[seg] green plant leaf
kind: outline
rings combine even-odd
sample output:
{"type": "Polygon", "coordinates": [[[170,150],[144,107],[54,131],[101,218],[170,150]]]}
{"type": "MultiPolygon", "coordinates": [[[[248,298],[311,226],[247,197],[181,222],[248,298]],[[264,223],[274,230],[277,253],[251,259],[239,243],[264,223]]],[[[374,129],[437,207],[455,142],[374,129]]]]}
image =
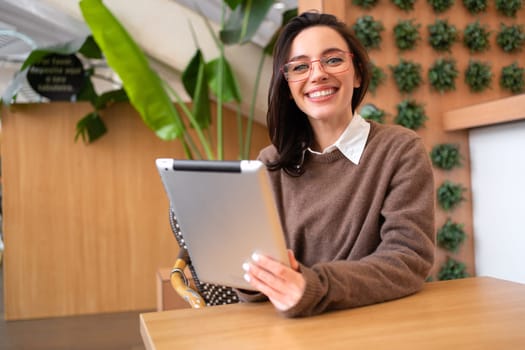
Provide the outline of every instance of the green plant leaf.
{"type": "Polygon", "coordinates": [[[86,80],[82,88],[77,95],[77,100],[80,101],[89,101],[94,108],[96,108],[98,98],[98,94],[97,94],[91,81],[91,79],[86,79],[86,80]]]}
{"type": "Polygon", "coordinates": [[[363,105],[360,110],[360,114],[364,119],[368,120],[372,120],[378,123],[384,124],[385,120],[384,119],[386,114],[384,110],[377,108],[374,104],[368,103],[364,105],[363,105]]]}
{"type": "Polygon", "coordinates": [[[83,44],[78,51],[80,53],[88,58],[97,59],[102,59],[103,57],[102,51],[94,39],[92,35],[89,35],[86,39],[83,44]]]}
{"type": "Polygon", "coordinates": [[[223,43],[228,44],[245,43],[251,39],[263,21],[274,2],[273,0],[243,0],[235,7],[229,6],[233,9],[223,28],[220,32],[220,38],[223,43]]]}
{"type": "Polygon", "coordinates": [[[489,37],[491,33],[487,25],[482,25],[477,19],[476,21],[467,25],[464,30],[463,35],[463,41],[465,46],[469,49],[471,53],[482,52],[488,50],[490,46],[490,42],[489,37]]]}
{"type": "Polygon", "coordinates": [[[450,211],[456,208],[461,202],[465,200],[463,193],[467,189],[458,183],[453,183],[449,180],[445,180],[438,188],[436,192],[437,201],[441,208],[446,211],[450,211]]]}
{"type": "Polygon", "coordinates": [[[353,25],[352,28],[356,36],[366,49],[379,49],[382,41],[381,32],[385,29],[381,21],[379,20],[376,21],[373,16],[369,15],[366,15],[359,17],[353,25]]]}
{"type": "Polygon", "coordinates": [[[211,123],[211,109],[209,95],[208,80],[206,70],[206,65],[201,51],[197,50],[184,71],[182,75],[182,81],[186,91],[192,98],[193,102],[192,109],[192,113],[197,123],[202,129],[206,129],[211,123]]]}
{"type": "Polygon", "coordinates": [[[76,127],[77,131],[75,137],[75,141],[81,136],[85,143],[90,143],[96,140],[106,133],[107,131],[106,127],[100,116],[97,112],[91,112],[83,118],[78,122],[76,127]]]}
{"type": "Polygon", "coordinates": [[[512,17],[516,17],[516,13],[522,8],[523,4],[523,0],[495,0],[496,8],[499,13],[505,15],[503,16],[512,17]]]}
{"type": "Polygon", "coordinates": [[[455,90],[455,81],[459,73],[454,59],[439,58],[429,67],[428,74],[428,79],[430,84],[433,89],[442,93],[448,91],[455,90]]]}
{"type": "Polygon", "coordinates": [[[463,4],[468,11],[472,14],[483,13],[481,12],[486,12],[487,6],[487,0],[462,0],[463,4]]]}
{"type": "Polygon", "coordinates": [[[469,276],[466,271],[466,267],[464,263],[460,262],[448,257],[445,263],[441,267],[438,273],[438,280],[448,280],[465,278],[469,276]]]}
{"type": "Polygon", "coordinates": [[[375,64],[374,62],[370,61],[370,66],[371,76],[368,90],[374,95],[378,87],[386,81],[387,77],[387,76],[383,69],[375,64]]]}
{"type": "Polygon", "coordinates": [[[421,64],[408,60],[401,58],[398,64],[394,66],[390,66],[393,74],[394,79],[399,91],[403,93],[410,93],[417,89],[421,85],[423,81],[421,74],[422,70],[421,64]]]}
{"type": "Polygon", "coordinates": [[[496,42],[504,52],[513,53],[521,51],[523,46],[525,43],[525,34],[523,25],[516,24],[507,26],[505,24],[501,23],[499,32],[496,37],[496,42]]]}
{"type": "Polygon", "coordinates": [[[450,170],[456,167],[461,166],[461,156],[459,150],[459,145],[455,144],[446,143],[442,144],[438,144],[433,147],[430,153],[430,157],[432,161],[432,164],[438,168],[446,170],[450,170]]]}
{"type": "Polygon", "coordinates": [[[129,99],[124,89],[117,89],[119,90],[114,90],[106,92],[99,96],[94,107],[98,110],[106,108],[109,105],[116,102],[122,102],[129,101],[129,99]]]}
{"type": "Polygon", "coordinates": [[[101,0],[81,0],[79,4],[84,18],[91,30],[95,40],[104,53],[108,63],[122,80],[131,103],[141,116],[146,125],[156,132],[158,137],[165,140],[171,140],[181,137],[184,132],[184,126],[178,112],[162,85],[161,79],[150,67],[146,57],[143,52],[116,18],[103,4],[101,0]]]}
{"type": "Polygon", "coordinates": [[[425,112],[424,105],[418,103],[412,99],[405,99],[396,106],[398,111],[397,115],[394,120],[395,123],[410,129],[416,130],[424,126],[425,122],[428,118],[425,112]]]}
{"type": "Polygon", "coordinates": [[[489,62],[482,62],[478,60],[471,59],[465,71],[465,81],[469,87],[472,92],[481,92],[487,89],[491,84],[492,80],[492,76],[491,67],[489,62]]]}
{"type": "Polygon", "coordinates": [[[464,231],[464,225],[454,222],[449,218],[443,226],[437,231],[436,241],[439,247],[451,252],[457,252],[459,248],[466,238],[466,235],[464,231]]]}
{"type": "Polygon", "coordinates": [[[500,79],[500,86],[504,89],[508,90],[515,94],[521,93],[525,91],[525,68],[519,66],[517,62],[513,62],[512,64],[502,67],[500,79]]]}
{"type": "Polygon", "coordinates": [[[410,19],[408,20],[399,20],[397,24],[393,28],[396,46],[401,50],[410,50],[414,48],[419,40],[421,40],[421,36],[418,29],[422,26],[418,23],[415,23],[415,19],[410,19]]]}
{"type": "Polygon", "coordinates": [[[398,8],[407,12],[411,11],[414,9],[414,5],[416,1],[417,0],[392,0],[392,3],[396,5],[398,8]]]}
{"type": "Polygon", "coordinates": [[[446,51],[451,51],[451,47],[458,39],[458,30],[454,24],[449,24],[447,19],[436,19],[434,23],[427,26],[429,34],[428,39],[429,44],[437,51],[441,52],[446,51]]]}
{"type": "Polygon", "coordinates": [[[427,1],[431,6],[433,9],[435,13],[442,13],[449,9],[450,7],[454,5],[454,0],[427,0],[427,1]]]}
{"type": "Polygon", "coordinates": [[[370,9],[376,6],[378,1],[379,0],[352,0],[352,4],[353,4],[360,7],[364,9],[370,9]]]}
{"type": "Polygon", "coordinates": [[[231,10],[233,10],[244,1],[242,0],[224,0],[224,4],[225,2],[231,10]]]}
{"type": "Polygon", "coordinates": [[[230,102],[235,101],[240,103],[242,100],[240,92],[239,86],[228,61],[224,57],[220,57],[211,61],[206,64],[206,72],[209,78],[209,87],[216,96],[222,90],[223,102],[230,102]],[[224,60],[224,71],[222,89],[219,86],[218,75],[220,63],[220,60],[224,60]]]}

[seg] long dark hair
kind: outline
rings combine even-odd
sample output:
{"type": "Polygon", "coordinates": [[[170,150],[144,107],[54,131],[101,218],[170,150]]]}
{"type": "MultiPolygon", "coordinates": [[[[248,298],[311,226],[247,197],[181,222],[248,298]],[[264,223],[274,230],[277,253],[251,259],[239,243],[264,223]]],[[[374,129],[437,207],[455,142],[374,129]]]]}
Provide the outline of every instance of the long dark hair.
{"type": "Polygon", "coordinates": [[[302,164],[304,160],[305,151],[311,144],[313,140],[313,131],[306,115],[298,107],[293,99],[287,82],[282,74],[281,69],[288,59],[291,45],[295,37],[304,29],[315,26],[327,26],[338,32],[344,39],[353,55],[354,70],[360,79],[360,86],[354,89],[351,104],[353,114],[364,97],[368,87],[370,78],[369,58],[366,50],[345,24],[332,15],[313,12],[306,12],[294,18],[283,27],[275,44],[273,55],[273,70],[268,97],[267,125],[271,141],[278,151],[279,157],[275,162],[268,164],[269,169],[273,170],[284,169],[289,175],[298,176],[303,173],[302,164]]]}

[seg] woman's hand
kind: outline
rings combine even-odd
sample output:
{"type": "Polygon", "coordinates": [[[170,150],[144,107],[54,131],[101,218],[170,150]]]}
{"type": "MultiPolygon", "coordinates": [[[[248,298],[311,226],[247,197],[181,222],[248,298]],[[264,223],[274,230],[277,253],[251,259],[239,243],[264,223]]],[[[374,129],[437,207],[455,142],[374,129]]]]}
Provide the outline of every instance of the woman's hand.
{"type": "Polygon", "coordinates": [[[255,288],[267,296],[274,306],[279,310],[284,311],[289,309],[297,304],[301,298],[304,292],[306,283],[303,276],[299,271],[299,264],[295,258],[292,251],[288,249],[288,255],[290,263],[290,268],[266,256],[254,253],[250,262],[243,264],[243,268],[245,271],[244,279],[248,282],[255,288]]]}

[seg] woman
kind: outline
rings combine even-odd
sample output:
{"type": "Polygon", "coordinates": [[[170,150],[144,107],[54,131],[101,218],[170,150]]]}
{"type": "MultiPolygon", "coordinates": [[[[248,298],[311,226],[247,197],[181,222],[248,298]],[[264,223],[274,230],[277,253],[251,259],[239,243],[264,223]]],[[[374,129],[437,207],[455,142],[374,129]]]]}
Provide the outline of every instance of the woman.
{"type": "Polygon", "coordinates": [[[261,293],[253,294],[239,290],[241,300],[250,301],[269,299],[279,311],[288,317],[315,315],[330,310],[354,307],[400,298],[420,290],[433,263],[434,251],[434,186],[432,169],[422,141],[413,131],[397,126],[387,126],[363,120],[356,111],[366,92],[370,77],[368,57],[364,49],[346,26],[331,15],[308,12],[295,18],[285,26],[275,46],[273,72],[269,94],[268,126],[272,145],[262,150],[259,158],[267,165],[290,252],[290,268],[265,256],[255,255],[243,266],[246,280],[261,293]]]}

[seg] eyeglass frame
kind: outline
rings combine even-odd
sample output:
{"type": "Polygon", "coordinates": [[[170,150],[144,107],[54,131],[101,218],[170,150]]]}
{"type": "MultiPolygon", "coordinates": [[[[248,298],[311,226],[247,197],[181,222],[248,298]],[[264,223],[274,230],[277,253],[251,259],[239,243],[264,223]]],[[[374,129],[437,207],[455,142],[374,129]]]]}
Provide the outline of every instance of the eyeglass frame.
{"type": "MultiPolygon", "coordinates": [[[[342,71],[335,73],[327,73],[325,69],[325,68],[321,62],[325,57],[330,59],[331,55],[327,55],[315,60],[306,61],[308,60],[293,60],[285,62],[281,67],[280,70],[283,75],[285,79],[288,83],[293,82],[300,82],[308,79],[310,76],[312,72],[313,67],[313,63],[318,62],[319,62],[320,66],[325,73],[330,74],[338,74],[343,73],[349,70],[350,66],[346,69],[342,71]],[[308,62],[310,66],[309,68],[308,75],[304,78],[297,80],[291,80],[293,81],[288,80],[287,75],[287,74],[284,69],[286,65],[287,65],[292,62],[308,62]]],[[[339,50],[336,52],[341,53],[350,56],[351,60],[353,59],[354,55],[352,52],[339,50]]]]}

